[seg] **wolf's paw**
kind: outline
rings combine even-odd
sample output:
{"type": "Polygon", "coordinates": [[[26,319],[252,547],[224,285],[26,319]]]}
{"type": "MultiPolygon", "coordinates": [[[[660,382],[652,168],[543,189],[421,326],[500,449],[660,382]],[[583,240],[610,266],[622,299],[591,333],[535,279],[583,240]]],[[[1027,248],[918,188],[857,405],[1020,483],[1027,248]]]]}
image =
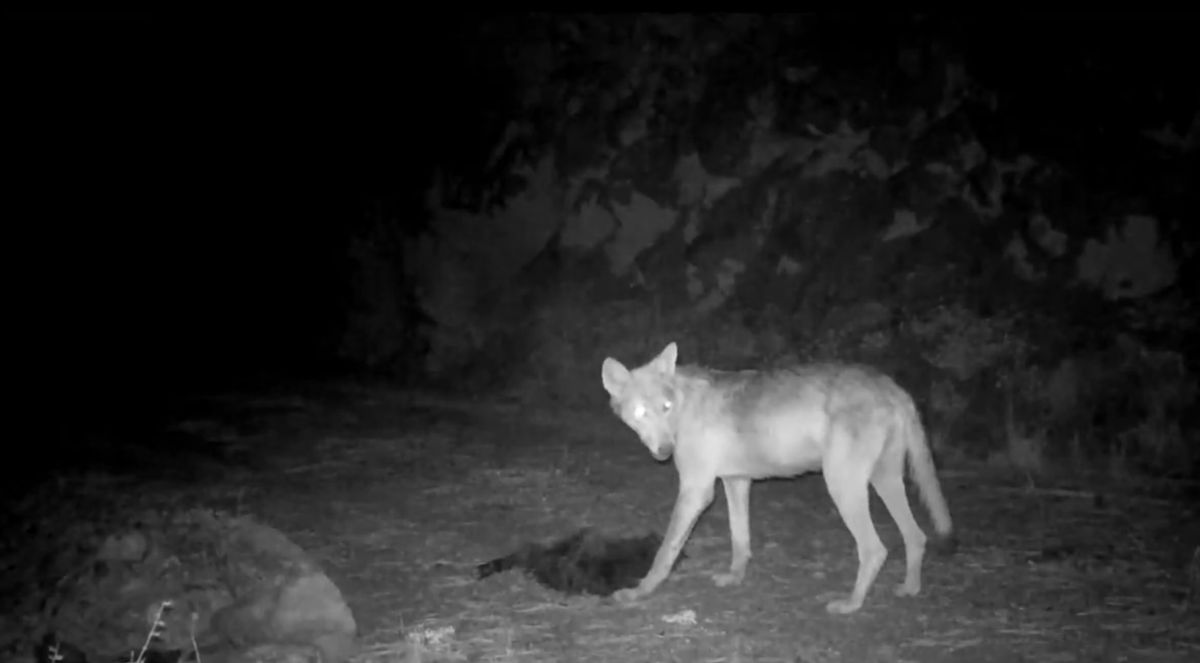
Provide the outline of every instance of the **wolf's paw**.
{"type": "Polygon", "coordinates": [[[915,583],[906,581],[898,585],[894,588],[894,594],[898,597],[907,597],[916,596],[920,591],[920,583],[915,581],[915,583]]]}
{"type": "Polygon", "coordinates": [[[741,584],[744,578],[744,572],[740,573],[732,572],[716,573],[712,575],[712,580],[717,587],[724,587],[735,586],[741,584]]]}
{"type": "Polygon", "coordinates": [[[616,591],[613,595],[614,600],[618,603],[623,604],[630,604],[636,602],[642,595],[637,588],[627,588],[616,591]]]}
{"type": "Polygon", "coordinates": [[[834,600],[827,603],[826,608],[827,612],[831,614],[843,615],[853,613],[861,608],[861,602],[855,602],[852,598],[848,598],[834,600]]]}

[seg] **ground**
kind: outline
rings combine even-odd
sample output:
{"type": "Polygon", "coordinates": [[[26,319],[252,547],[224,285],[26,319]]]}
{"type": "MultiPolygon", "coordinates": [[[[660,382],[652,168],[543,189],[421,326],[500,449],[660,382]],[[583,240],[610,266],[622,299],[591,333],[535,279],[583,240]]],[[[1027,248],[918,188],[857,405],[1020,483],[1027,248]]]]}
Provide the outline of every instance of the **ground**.
{"type": "Polygon", "coordinates": [[[596,598],[558,596],[515,571],[476,582],[473,565],[508,552],[523,541],[554,539],[587,524],[619,535],[663,531],[677,487],[673,465],[653,462],[632,433],[604,408],[521,405],[515,401],[459,400],[380,388],[346,387],[267,397],[229,396],[189,420],[193,431],[204,428],[239,406],[244,429],[223,436],[234,453],[197,471],[183,489],[191,502],[253,515],[286,533],[320,562],[345,595],[358,621],[365,661],[786,661],[790,662],[863,661],[1180,661],[1200,658],[1200,596],[1191,597],[1188,570],[1197,532],[1194,505],[1179,501],[1168,484],[1076,478],[1074,484],[1016,481],[976,467],[943,467],[940,474],[960,540],[956,553],[927,556],[921,595],[895,598],[890,590],[904,574],[899,533],[878,501],[873,504],[876,523],[891,554],[861,612],[846,617],[826,614],[824,602],[850,589],[856,566],[853,540],[839,519],[818,475],[755,484],[752,494],[753,557],[744,585],[719,590],[709,576],[729,564],[729,537],[721,488],[686,547],[687,558],[656,593],[631,607],[596,598]]]}

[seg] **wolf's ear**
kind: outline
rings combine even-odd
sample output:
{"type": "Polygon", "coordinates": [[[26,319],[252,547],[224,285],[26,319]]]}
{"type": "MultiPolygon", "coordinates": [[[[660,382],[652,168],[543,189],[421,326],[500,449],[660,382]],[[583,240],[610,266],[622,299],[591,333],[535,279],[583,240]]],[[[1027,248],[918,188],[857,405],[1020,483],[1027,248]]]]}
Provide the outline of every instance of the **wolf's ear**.
{"type": "Polygon", "coordinates": [[[678,353],[677,344],[671,341],[666,347],[651,363],[654,370],[668,376],[673,375],[675,371],[678,353]]]}
{"type": "Polygon", "coordinates": [[[623,391],[631,376],[629,371],[625,366],[615,359],[609,357],[604,360],[602,367],[602,380],[605,388],[613,397],[619,397],[623,391]]]}

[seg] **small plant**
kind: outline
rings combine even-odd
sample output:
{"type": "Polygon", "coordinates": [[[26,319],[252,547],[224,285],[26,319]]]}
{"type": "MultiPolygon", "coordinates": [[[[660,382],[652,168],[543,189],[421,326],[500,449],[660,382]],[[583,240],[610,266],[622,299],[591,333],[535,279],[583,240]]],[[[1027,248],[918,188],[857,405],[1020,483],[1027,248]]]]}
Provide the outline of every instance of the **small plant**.
{"type": "MultiPolygon", "coordinates": [[[[172,601],[166,600],[160,603],[154,616],[149,630],[140,650],[135,653],[131,651],[128,663],[144,663],[146,654],[152,642],[160,639],[166,630],[167,626],[163,618],[167,611],[171,609],[173,605],[172,601]]],[[[197,650],[197,660],[199,660],[199,654],[197,650]]]]}
{"type": "Polygon", "coordinates": [[[190,641],[195,655],[196,663],[202,663],[201,657],[196,639],[196,625],[199,618],[197,612],[193,611],[191,615],[190,626],[190,641]]]}
{"type": "MultiPolygon", "coordinates": [[[[139,651],[135,652],[131,651],[127,663],[144,663],[151,644],[156,641],[161,640],[167,629],[167,625],[164,616],[175,606],[171,600],[165,600],[160,602],[152,619],[150,629],[139,651]]],[[[195,632],[195,626],[199,616],[193,611],[191,618],[190,640],[196,663],[202,663],[195,632]]],[[[52,649],[51,660],[56,661],[62,658],[52,658],[57,652],[57,642],[52,649]]]]}
{"type": "Polygon", "coordinates": [[[65,656],[61,652],[60,643],[56,637],[53,642],[47,649],[47,659],[53,663],[57,663],[64,660],[65,656]]]}
{"type": "Polygon", "coordinates": [[[455,638],[456,634],[453,626],[448,625],[439,627],[427,627],[408,632],[405,637],[408,649],[408,660],[414,663],[422,661],[425,653],[431,653],[438,656],[450,653],[456,644],[455,638]]]}

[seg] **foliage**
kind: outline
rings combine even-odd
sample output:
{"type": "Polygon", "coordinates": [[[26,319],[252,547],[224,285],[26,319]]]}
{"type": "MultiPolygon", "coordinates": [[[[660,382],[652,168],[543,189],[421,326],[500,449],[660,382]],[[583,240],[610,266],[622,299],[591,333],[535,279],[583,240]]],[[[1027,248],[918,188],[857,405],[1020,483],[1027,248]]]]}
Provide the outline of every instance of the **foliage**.
{"type": "MultiPolygon", "coordinates": [[[[1128,301],[1105,300],[1123,275],[1119,249],[1093,251],[1095,279],[1077,279],[1080,248],[1144,207],[1140,191],[1106,190],[1099,195],[1077,179],[1095,172],[1059,149],[1010,155],[1016,140],[994,91],[972,76],[1002,84],[986,62],[966,57],[957,23],[891,15],[878,17],[537,14],[500,19],[466,30],[470,59],[513,85],[495,105],[481,109],[474,151],[437,161],[438,176],[421,213],[430,221],[421,231],[401,231],[394,217],[354,245],[361,300],[347,332],[346,352],[368,366],[392,365],[461,386],[513,389],[531,397],[588,404],[601,398],[596,372],[605,355],[636,363],[677,340],[686,359],[723,367],[765,366],[801,358],[873,361],[901,373],[933,416],[942,439],[972,452],[1000,454],[1032,471],[1056,457],[1104,448],[1161,468],[1189,461],[1183,401],[1192,391],[1188,356],[1170,376],[1112,345],[1112,330],[1123,330],[1148,352],[1172,352],[1198,325],[1187,284],[1128,301]],[[625,256],[617,238],[635,226],[663,221],[621,213],[646,200],[669,212],[670,226],[625,256]],[[583,216],[596,222],[587,233],[564,240],[583,216]],[[1089,356],[1113,351],[1121,360],[1097,363],[1089,356]],[[852,49],[843,37],[859,34],[852,49]]],[[[1154,188],[1164,242],[1187,232],[1168,219],[1196,201],[1184,186],[1154,188]]],[[[1178,181],[1189,171],[1179,154],[1162,166],[1178,181]]],[[[1134,163],[1141,154],[1121,143],[1122,158],[1134,163]]],[[[1192,269],[1181,252],[1180,283],[1192,269]]]]}

